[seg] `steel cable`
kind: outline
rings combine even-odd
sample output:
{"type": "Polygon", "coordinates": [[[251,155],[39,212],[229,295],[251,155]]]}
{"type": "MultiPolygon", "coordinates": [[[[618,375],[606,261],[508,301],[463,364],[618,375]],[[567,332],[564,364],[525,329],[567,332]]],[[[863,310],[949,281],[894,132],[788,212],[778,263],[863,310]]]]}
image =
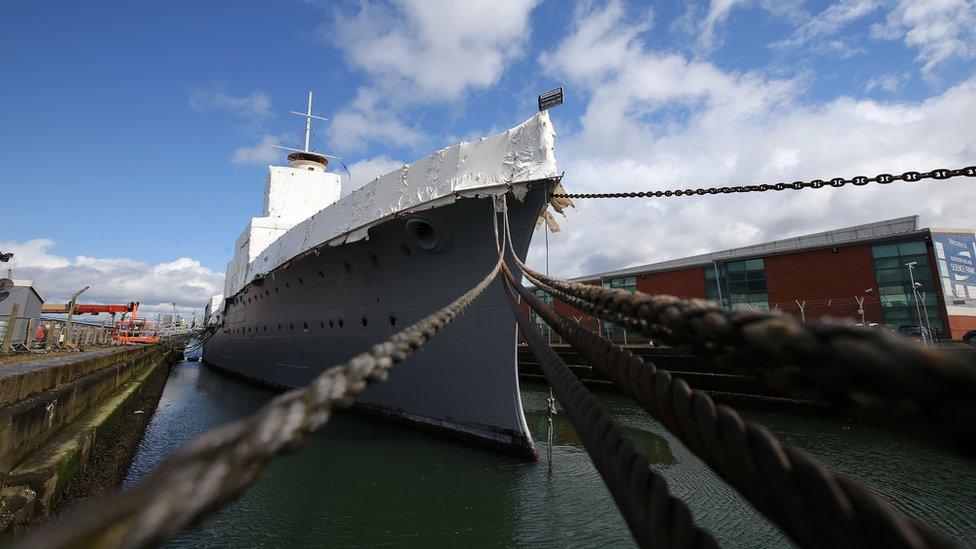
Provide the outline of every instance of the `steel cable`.
{"type": "Polygon", "coordinates": [[[653,296],[556,279],[533,270],[515,258],[529,280],[571,306],[659,341],[712,359],[721,364],[734,364],[752,369],[768,383],[801,398],[813,398],[831,402],[866,419],[890,426],[952,449],[970,457],[976,456],[976,362],[972,357],[922,348],[895,336],[829,321],[804,324],[784,313],[751,311],[731,312],[701,300],[687,300],[669,296],[653,296]]]}
{"type": "Polygon", "coordinates": [[[795,542],[802,547],[949,547],[953,544],[923,524],[900,515],[867,489],[834,475],[801,451],[783,445],[759,424],[743,420],[732,408],[715,405],[706,393],[691,389],[687,384],[566,318],[515,282],[507,267],[503,267],[506,277],[530,308],[589,361],[601,374],[635,399],[641,406],[795,542]]]}
{"type": "Polygon", "coordinates": [[[639,546],[660,548],[673,547],[718,547],[711,535],[695,526],[690,512],[684,503],[669,495],[665,478],[650,469],[650,464],[645,457],[636,453],[632,443],[618,426],[542,337],[519,307],[511,291],[518,283],[506,278],[506,296],[519,327],[536,357],[549,384],[574,427],[593,463],[607,487],[639,546]]]}
{"type": "Polygon", "coordinates": [[[152,547],[195,525],[234,498],[264,471],[269,461],[278,453],[296,450],[310,433],[326,422],[333,408],[347,408],[369,383],[384,380],[393,365],[404,360],[464,311],[497,277],[502,261],[501,256],[489,274],[474,287],[451,303],[342,365],[328,369],[306,386],[279,395],[248,418],[216,428],[198,437],[183,450],[168,458],[142,482],[132,489],[110,494],[53,520],[32,531],[18,543],[18,547],[70,548],[99,546],[126,547],[152,547]]]}

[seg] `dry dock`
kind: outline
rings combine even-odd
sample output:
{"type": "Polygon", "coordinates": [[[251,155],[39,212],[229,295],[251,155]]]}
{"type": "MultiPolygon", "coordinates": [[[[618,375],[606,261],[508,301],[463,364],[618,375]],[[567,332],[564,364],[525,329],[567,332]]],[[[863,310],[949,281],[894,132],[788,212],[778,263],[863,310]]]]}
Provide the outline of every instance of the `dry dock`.
{"type": "Polygon", "coordinates": [[[57,510],[67,493],[74,499],[94,494],[116,485],[125,473],[148,417],[152,414],[166,378],[169,349],[159,345],[133,347],[115,347],[15,363],[0,367],[0,519],[0,541],[47,517],[57,510]]]}

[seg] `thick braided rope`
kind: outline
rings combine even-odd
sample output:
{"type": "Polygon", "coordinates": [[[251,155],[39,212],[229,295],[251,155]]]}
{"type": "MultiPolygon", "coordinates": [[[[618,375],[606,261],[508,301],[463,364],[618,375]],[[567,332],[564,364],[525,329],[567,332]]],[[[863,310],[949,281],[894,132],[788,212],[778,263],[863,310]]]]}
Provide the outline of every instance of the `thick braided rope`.
{"type": "MultiPolygon", "coordinates": [[[[597,401],[546,342],[519,307],[509,288],[506,294],[517,323],[536,357],[556,397],[566,412],[594,465],[606,485],[637,543],[643,547],[667,548],[674,547],[701,548],[718,546],[710,534],[697,528],[688,509],[683,502],[669,495],[666,480],[652,470],[646,458],[636,453],[632,443],[597,401]]],[[[506,286],[519,286],[513,280],[506,286]]]]}
{"type": "Polygon", "coordinates": [[[971,457],[976,455],[976,360],[969,356],[931,350],[913,344],[901,338],[828,321],[804,324],[785,314],[753,311],[731,312],[701,300],[685,300],[670,296],[653,296],[556,279],[532,270],[516,259],[530,281],[572,306],[672,346],[679,347],[723,363],[744,366],[757,372],[768,382],[800,397],[826,400],[865,417],[943,445],[971,457]]]}
{"type": "Polygon", "coordinates": [[[198,437],[183,450],[167,459],[141,483],[133,489],[116,492],[45,524],[20,541],[19,547],[73,548],[78,547],[152,547],[195,525],[230,501],[261,475],[272,458],[280,452],[297,450],[310,433],[326,422],[332,409],[349,407],[369,383],[384,380],[395,363],[401,362],[465,310],[497,276],[501,265],[501,257],[491,272],[473,288],[451,303],[342,365],[328,369],[306,386],[281,394],[248,418],[216,428],[198,437]]]}
{"type": "Polygon", "coordinates": [[[690,388],[684,381],[679,380],[564,317],[519,285],[514,286],[528,306],[619,388],[634,397],[647,412],[657,420],[795,542],[802,547],[948,547],[952,544],[926,526],[895,512],[868,490],[852,482],[842,482],[803,452],[783,445],[759,424],[745,421],[730,407],[715,405],[707,394],[690,388]]]}

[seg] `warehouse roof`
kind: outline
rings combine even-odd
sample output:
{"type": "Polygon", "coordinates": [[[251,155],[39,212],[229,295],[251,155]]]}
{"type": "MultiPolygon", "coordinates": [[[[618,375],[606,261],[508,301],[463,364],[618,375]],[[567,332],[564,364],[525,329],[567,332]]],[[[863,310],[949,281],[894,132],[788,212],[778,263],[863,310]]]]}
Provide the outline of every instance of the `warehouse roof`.
{"type": "Polygon", "coordinates": [[[587,281],[665,271],[708,265],[715,261],[726,261],[759,257],[834,246],[894,237],[900,237],[923,232],[927,229],[918,229],[918,215],[912,215],[801,236],[771,241],[764,243],[644,265],[579,277],[572,280],[587,281]]]}

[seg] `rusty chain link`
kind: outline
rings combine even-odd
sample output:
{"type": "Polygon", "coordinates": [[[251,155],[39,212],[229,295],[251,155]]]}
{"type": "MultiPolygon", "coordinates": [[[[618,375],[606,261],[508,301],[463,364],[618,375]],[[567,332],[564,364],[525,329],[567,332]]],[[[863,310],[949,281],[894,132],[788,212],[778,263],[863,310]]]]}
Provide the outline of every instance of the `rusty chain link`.
{"type": "Polygon", "coordinates": [[[682,501],[670,496],[665,478],[650,469],[650,464],[645,457],[635,452],[633,444],[621,429],[539,333],[529,318],[522,312],[511,292],[512,287],[521,287],[517,280],[506,278],[506,295],[518,326],[536,357],[545,376],[624,518],[636,542],[642,547],[667,548],[675,547],[694,548],[719,547],[711,535],[695,526],[691,513],[682,501]]]}
{"type": "Polygon", "coordinates": [[[167,459],[135,488],[110,494],[37,528],[18,543],[18,547],[74,548],[79,547],[152,547],[197,524],[235,497],[262,474],[270,460],[277,454],[297,449],[310,433],[326,422],[333,408],[348,408],[369,383],[384,380],[395,363],[401,362],[463,312],[497,277],[502,261],[500,256],[492,271],[474,287],[451,303],[340,366],[328,369],[306,386],[279,395],[248,418],[210,430],[167,459]]]}
{"type": "Polygon", "coordinates": [[[789,183],[782,182],[771,184],[680,189],[652,191],[602,193],[576,193],[552,194],[551,197],[562,198],[585,199],[671,197],[724,194],[772,191],[815,189],[826,187],[841,187],[847,185],[863,186],[870,183],[889,184],[898,181],[915,182],[926,179],[943,180],[961,176],[976,177],[976,165],[958,169],[948,169],[942,168],[924,172],[909,171],[900,175],[882,174],[873,177],[857,176],[847,179],[840,177],[827,180],[816,179],[809,181],[796,181],[789,183]]]}
{"type": "Polygon", "coordinates": [[[515,258],[529,280],[571,306],[659,341],[712,359],[722,364],[737,364],[752,369],[767,382],[800,397],[825,400],[863,417],[942,445],[971,457],[976,456],[976,360],[923,348],[895,336],[829,321],[804,324],[784,313],[752,311],[731,312],[702,300],[687,300],[669,296],[653,296],[556,279],[533,270],[515,258]]]}
{"type": "Polygon", "coordinates": [[[743,420],[734,410],[726,406],[716,406],[706,393],[692,389],[682,380],[678,379],[563,316],[519,284],[504,266],[506,277],[532,310],[588,360],[601,374],[635,399],[645,410],[801,547],[952,547],[952,543],[924,524],[899,514],[867,489],[835,476],[803,452],[781,444],[773,435],[756,423],[743,420]]]}

